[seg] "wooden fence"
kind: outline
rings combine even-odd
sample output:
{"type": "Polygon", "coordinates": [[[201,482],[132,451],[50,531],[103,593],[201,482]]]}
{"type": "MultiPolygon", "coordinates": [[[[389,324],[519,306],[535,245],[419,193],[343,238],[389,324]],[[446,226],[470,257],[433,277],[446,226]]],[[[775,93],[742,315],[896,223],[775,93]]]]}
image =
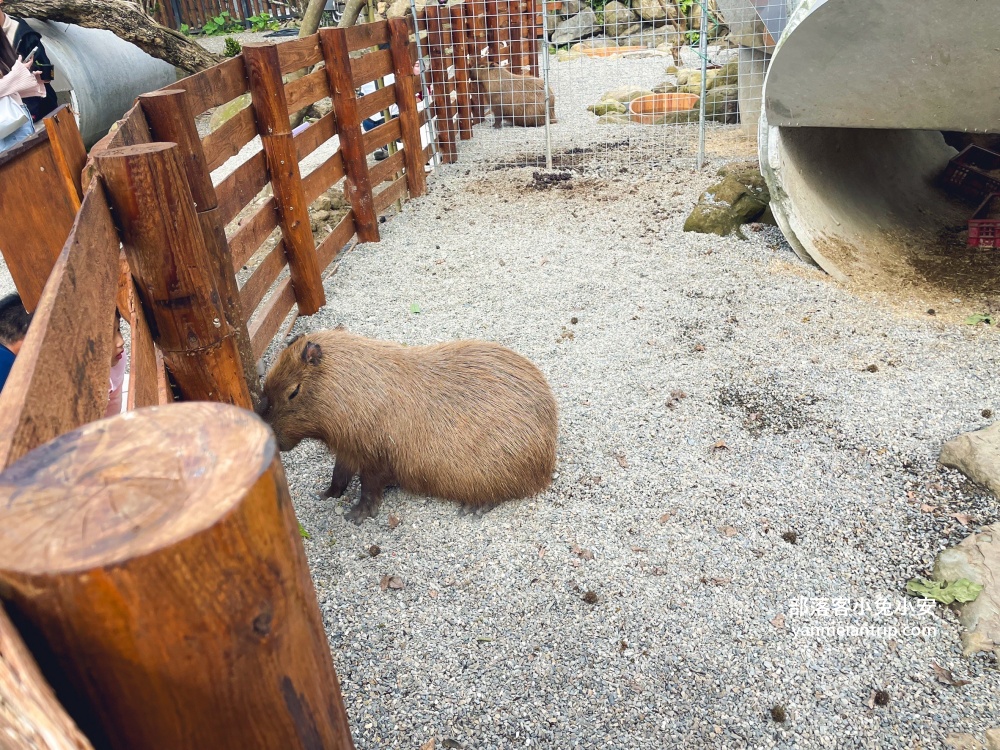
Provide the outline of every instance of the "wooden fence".
{"type": "Polygon", "coordinates": [[[162,25],[179,30],[183,24],[193,29],[201,29],[208,21],[227,11],[233,20],[240,21],[265,14],[278,21],[288,20],[300,16],[304,8],[304,2],[283,2],[279,0],[156,0],[144,3],[155,20],[162,25]]]}

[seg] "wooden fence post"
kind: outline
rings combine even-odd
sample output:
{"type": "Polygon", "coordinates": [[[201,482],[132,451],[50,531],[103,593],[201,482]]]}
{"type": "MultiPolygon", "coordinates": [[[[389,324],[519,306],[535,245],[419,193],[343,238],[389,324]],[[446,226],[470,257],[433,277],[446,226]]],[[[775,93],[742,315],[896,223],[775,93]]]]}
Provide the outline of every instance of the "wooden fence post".
{"type": "Polygon", "coordinates": [[[293,138],[276,45],[248,44],[243,47],[243,54],[258,131],[260,133],[276,204],[290,273],[300,315],[311,315],[318,311],[326,302],[321,275],[298,163],[298,158],[293,138]]]}
{"type": "Polygon", "coordinates": [[[260,385],[247,328],[247,317],[241,306],[238,285],[234,271],[232,256],[221,219],[216,192],[211,180],[200,138],[184,90],[162,90],[141,95],[139,101],[154,142],[176,142],[194,203],[211,264],[216,273],[216,284],[221,294],[226,317],[235,334],[246,381],[255,402],[259,397],[260,385]]]}
{"type": "Polygon", "coordinates": [[[337,131],[344,163],[347,196],[352,207],[359,242],[376,242],[380,240],[377,214],[375,209],[360,117],[358,112],[357,97],[352,78],[352,69],[345,29],[324,28],[319,31],[320,44],[324,59],[337,125],[337,131]]]}
{"type": "Polygon", "coordinates": [[[0,591],[14,620],[24,623],[40,665],[71,714],[99,747],[120,750],[198,749],[353,750],[350,730],[289,493],[272,432],[252,412],[220,404],[190,402],[146,409],[86,425],[27,456],[0,476],[0,591]]]}
{"type": "Polygon", "coordinates": [[[81,177],[86,161],[87,153],[74,115],[68,107],[64,106],[58,108],[43,120],[53,151],[53,157],[60,175],[65,182],[67,194],[75,198],[74,204],[78,212],[83,198],[83,187],[81,177]]]}
{"type": "Polygon", "coordinates": [[[438,5],[429,5],[424,8],[427,32],[427,46],[430,57],[431,76],[433,91],[433,110],[438,118],[437,129],[439,148],[445,163],[457,162],[457,149],[455,143],[455,125],[453,121],[455,110],[450,97],[448,71],[450,64],[450,57],[446,51],[446,43],[438,5]]]}
{"type": "Polygon", "coordinates": [[[185,399],[222,401],[253,409],[234,331],[227,319],[217,283],[217,272],[208,253],[181,164],[179,149],[174,143],[154,143],[108,150],[97,157],[97,167],[103,175],[132,272],[139,278],[144,305],[154,318],[153,336],[185,399]]]}
{"type": "Polygon", "coordinates": [[[57,700],[51,688],[44,679],[38,667],[14,626],[0,606],[0,703],[6,710],[0,708],[0,745],[7,750],[92,750],[91,744],[82,734],[57,700]]]}
{"type": "Polygon", "coordinates": [[[469,76],[468,71],[468,59],[469,47],[466,36],[464,10],[461,4],[449,7],[451,43],[453,54],[457,95],[458,121],[459,134],[462,140],[467,140],[473,137],[473,127],[469,76]]]}
{"type": "Polygon", "coordinates": [[[417,107],[416,95],[419,87],[418,78],[413,72],[414,61],[411,55],[409,38],[411,29],[411,22],[405,18],[393,18],[388,21],[390,36],[390,47],[393,63],[396,97],[399,113],[408,190],[412,198],[426,193],[426,174],[424,169],[422,144],[420,130],[420,117],[417,107]]]}
{"type": "Polygon", "coordinates": [[[509,45],[511,60],[511,72],[518,74],[525,73],[522,69],[523,63],[523,47],[521,26],[522,6],[522,0],[509,0],[507,19],[508,23],[509,45]]]}
{"type": "MultiPolygon", "coordinates": [[[[470,66],[474,68],[485,66],[488,61],[488,39],[485,0],[466,0],[466,17],[469,28],[469,33],[467,40],[471,48],[470,53],[470,66]]],[[[475,123],[482,122],[485,118],[488,107],[486,98],[483,94],[479,82],[473,82],[476,98],[476,107],[474,111],[475,123]]]]}

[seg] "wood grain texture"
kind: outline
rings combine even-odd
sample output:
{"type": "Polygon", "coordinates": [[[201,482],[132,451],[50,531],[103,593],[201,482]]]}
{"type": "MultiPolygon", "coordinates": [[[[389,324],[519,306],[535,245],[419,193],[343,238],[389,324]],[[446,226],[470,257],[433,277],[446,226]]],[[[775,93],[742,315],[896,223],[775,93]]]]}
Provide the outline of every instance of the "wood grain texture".
{"type": "Polygon", "coordinates": [[[82,185],[89,185],[98,174],[96,166],[96,156],[110,149],[153,142],[140,104],[136,103],[123,117],[114,124],[108,134],[92,146],[88,154],[82,180],[82,185]]]}
{"type": "Polygon", "coordinates": [[[372,93],[365,95],[358,99],[358,116],[363,120],[377,113],[389,108],[391,104],[396,103],[396,92],[395,83],[391,83],[372,93]]]}
{"type": "Polygon", "coordinates": [[[79,199],[75,191],[71,191],[55,160],[48,133],[42,130],[0,155],[0,249],[24,305],[30,313],[37,304],[50,272],[58,259],[76,218],[79,199]]]}
{"type": "Polygon", "coordinates": [[[370,170],[370,176],[373,187],[380,185],[384,181],[394,179],[395,175],[404,169],[405,162],[405,154],[406,148],[399,150],[387,158],[376,163],[370,170]]]}
{"type": "Polygon", "coordinates": [[[368,171],[364,139],[361,128],[355,84],[352,80],[352,61],[349,55],[345,31],[341,29],[321,29],[320,40],[325,59],[325,69],[329,77],[332,99],[338,125],[340,148],[346,174],[346,194],[352,206],[359,240],[363,242],[379,242],[378,223],[372,200],[372,191],[368,171]]]}
{"type": "Polygon", "coordinates": [[[31,450],[62,434],[103,416],[108,402],[108,381],[112,351],[112,331],[119,272],[119,240],[103,191],[98,183],[92,183],[70,235],[35,310],[31,326],[0,396],[0,467],[8,466],[31,450]]]}
{"type": "Polygon", "coordinates": [[[303,188],[306,202],[310,204],[346,175],[345,169],[341,151],[336,151],[319,166],[307,175],[303,180],[303,188]]]}
{"type": "Polygon", "coordinates": [[[308,213],[308,204],[304,196],[296,149],[290,127],[289,112],[279,72],[278,49],[273,45],[245,45],[243,50],[258,128],[264,148],[270,180],[272,184],[286,253],[300,315],[311,315],[326,303],[308,213]]]}
{"type": "Polygon", "coordinates": [[[412,19],[393,19],[388,22],[390,41],[390,51],[393,59],[394,77],[394,91],[398,105],[401,136],[404,145],[403,152],[408,189],[411,197],[423,195],[426,191],[426,176],[421,156],[420,117],[417,108],[416,96],[420,86],[418,77],[413,74],[413,60],[409,41],[412,28],[412,19]]]}
{"type": "Polygon", "coordinates": [[[425,10],[428,33],[427,50],[430,57],[430,76],[432,83],[433,93],[431,105],[434,115],[437,119],[437,130],[438,149],[445,163],[452,163],[457,160],[456,133],[453,119],[455,112],[450,98],[451,82],[448,75],[448,70],[451,65],[451,57],[447,50],[450,45],[440,15],[440,9],[436,6],[427,6],[425,10]]]}
{"type": "Polygon", "coordinates": [[[399,118],[395,118],[364,133],[364,148],[366,153],[370,153],[382,146],[386,144],[399,139],[401,132],[399,118]]]}
{"type": "Polygon", "coordinates": [[[255,118],[253,110],[248,106],[229,119],[215,131],[210,133],[202,139],[202,143],[209,171],[214,171],[223,165],[226,161],[239,153],[241,149],[257,135],[255,118]]]}
{"type": "Polygon", "coordinates": [[[331,111],[294,136],[297,156],[300,162],[309,154],[315,151],[318,147],[337,134],[337,124],[335,111],[331,111]]]}
{"type": "Polygon", "coordinates": [[[269,237],[278,225],[278,214],[275,200],[272,196],[264,202],[256,212],[242,223],[229,240],[234,270],[237,271],[241,269],[265,240],[269,237]]]}
{"type": "Polygon", "coordinates": [[[275,45],[281,74],[284,75],[321,62],[323,58],[319,45],[318,34],[313,34],[306,37],[298,38],[275,45]]]}
{"type": "Polygon", "coordinates": [[[66,184],[66,190],[78,211],[83,195],[82,174],[86,162],[87,154],[75,117],[67,105],[61,105],[42,120],[48,134],[54,161],[60,176],[66,184]]]}
{"type": "Polygon", "coordinates": [[[229,59],[219,64],[183,79],[166,87],[172,89],[181,89],[189,93],[189,105],[194,114],[198,115],[209,109],[229,102],[248,91],[246,70],[243,55],[229,59]]]}
{"type": "Polygon", "coordinates": [[[266,153],[262,150],[257,152],[237,168],[216,186],[218,205],[224,225],[228,225],[267,185],[269,178],[266,153]]]}
{"type": "Polygon", "coordinates": [[[14,625],[0,606],[0,746],[6,750],[93,750],[91,745],[62,707],[14,625]]]}
{"type": "Polygon", "coordinates": [[[152,313],[153,335],[185,400],[221,401],[252,408],[249,386],[245,378],[235,329],[228,323],[214,259],[210,256],[183,170],[179,147],[171,142],[113,149],[98,157],[98,167],[105,181],[132,272],[137,279],[145,308],[152,313]]]}
{"type": "Polygon", "coordinates": [[[355,232],[354,216],[350,211],[340,221],[331,233],[321,243],[317,250],[321,265],[325,268],[329,266],[337,255],[350,241],[355,232]]]}
{"type": "Polygon", "coordinates": [[[255,310],[267,292],[277,279],[286,264],[283,243],[279,242],[261,261],[244,283],[240,291],[241,300],[246,310],[255,310]]]}
{"type": "Polygon", "coordinates": [[[399,178],[375,196],[375,201],[376,210],[380,212],[384,211],[396,201],[402,198],[406,192],[406,182],[405,176],[399,178]]]}
{"type": "Polygon", "coordinates": [[[358,58],[351,58],[351,64],[352,82],[355,87],[359,87],[364,84],[386,75],[392,72],[392,62],[389,50],[379,50],[367,53],[358,58]]]}
{"type": "Polygon", "coordinates": [[[260,307],[249,325],[253,349],[256,357],[261,358],[273,339],[281,329],[282,324],[295,303],[295,292],[290,277],[280,283],[266,303],[260,307]]]}
{"type": "Polygon", "coordinates": [[[358,24],[346,29],[348,50],[351,52],[388,43],[389,39],[389,27],[387,21],[378,21],[371,23],[358,24]]]}
{"type": "Polygon", "coordinates": [[[294,112],[329,96],[330,94],[326,72],[320,69],[290,82],[284,86],[289,111],[294,112]]]}
{"type": "Polygon", "coordinates": [[[470,82],[468,71],[468,64],[469,46],[466,37],[466,26],[463,5],[454,5],[449,8],[455,76],[455,86],[457,94],[458,127],[459,135],[462,140],[471,139],[473,135],[472,108],[470,82]]]}
{"type": "Polygon", "coordinates": [[[45,446],[0,476],[0,589],[14,620],[28,624],[45,650],[40,664],[69,711],[97,745],[114,750],[165,748],[352,750],[353,743],[289,492],[271,431],[252,412],[220,404],[184,403],[148,409],[88,425],[45,446]]]}

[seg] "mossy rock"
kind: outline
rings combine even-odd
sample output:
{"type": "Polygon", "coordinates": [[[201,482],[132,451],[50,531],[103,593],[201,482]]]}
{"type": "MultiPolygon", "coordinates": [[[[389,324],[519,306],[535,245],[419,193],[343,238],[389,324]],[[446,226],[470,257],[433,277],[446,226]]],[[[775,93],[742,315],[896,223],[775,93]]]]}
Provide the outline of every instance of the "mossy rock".
{"type": "Polygon", "coordinates": [[[738,74],[739,66],[738,61],[733,60],[717,71],[715,86],[734,86],[738,84],[738,74]]]}
{"type": "Polygon", "coordinates": [[[630,118],[625,114],[615,112],[604,115],[598,118],[597,124],[602,125],[626,125],[631,122],[630,118]]]}
{"type": "Polygon", "coordinates": [[[590,105],[586,108],[599,117],[606,115],[615,113],[620,114],[624,114],[628,111],[626,105],[618,101],[606,99],[596,104],[590,105]]]}
{"type": "Polygon", "coordinates": [[[653,93],[674,93],[678,92],[678,88],[675,84],[667,82],[663,82],[654,87],[652,90],[653,93]]]}
{"type": "Polygon", "coordinates": [[[685,222],[684,231],[719,234],[723,236],[735,233],[742,238],[739,226],[752,221],[775,223],[769,205],[770,197],[764,180],[756,164],[749,161],[727,165],[717,172],[722,180],[709,187],[703,194],[685,222]]]}
{"type": "Polygon", "coordinates": [[[654,123],[660,125],[672,125],[696,123],[699,121],[699,109],[686,110],[671,112],[656,116],[654,123]]]}
{"type": "Polygon", "coordinates": [[[626,104],[637,98],[651,94],[652,91],[636,86],[625,86],[605,92],[602,96],[602,100],[612,100],[626,104]]]}

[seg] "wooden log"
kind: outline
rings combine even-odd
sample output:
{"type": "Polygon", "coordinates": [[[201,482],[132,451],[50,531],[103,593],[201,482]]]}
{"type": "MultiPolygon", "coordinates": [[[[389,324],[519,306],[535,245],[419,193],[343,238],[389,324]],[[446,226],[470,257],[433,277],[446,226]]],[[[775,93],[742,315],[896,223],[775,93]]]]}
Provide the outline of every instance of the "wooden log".
{"type": "Polygon", "coordinates": [[[258,128],[262,141],[277,207],[293,285],[300,315],[312,315],[324,305],[326,300],[315,250],[307,204],[304,197],[297,155],[290,125],[289,114],[281,79],[277,48],[273,45],[245,45],[243,50],[258,128]]]}
{"type": "Polygon", "coordinates": [[[156,141],[177,143],[180,158],[196,209],[211,267],[216,276],[215,285],[220,293],[226,318],[235,335],[245,378],[255,404],[260,396],[260,382],[253,356],[246,324],[247,317],[241,304],[239,286],[233,270],[233,261],[215,191],[192,113],[187,103],[187,93],[179,90],[162,90],[140,96],[139,100],[152,136],[156,141]]]}
{"type": "Polygon", "coordinates": [[[115,750],[191,749],[244,750],[250,748],[352,750],[347,717],[273,433],[252,412],[220,404],[182,402],[90,424],[31,454],[0,477],[0,590],[14,620],[25,623],[37,637],[40,666],[77,722],[99,746],[115,750]]]}
{"type": "Polygon", "coordinates": [[[236,333],[228,321],[218,284],[216,262],[209,254],[182,167],[179,147],[172,143],[158,143],[111,150],[97,157],[98,169],[105,180],[130,265],[138,281],[145,308],[153,314],[153,335],[185,400],[221,401],[252,408],[249,386],[244,375],[236,333]]]}
{"type": "Polygon", "coordinates": [[[59,174],[65,184],[66,191],[78,212],[82,202],[83,194],[82,174],[86,162],[87,154],[75,117],[67,105],[61,105],[42,120],[48,133],[54,160],[59,174]]]}
{"type": "Polygon", "coordinates": [[[454,111],[449,94],[450,82],[448,75],[450,64],[450,58],[446,51],[444,36],[440,15],[440,9],[436,6],[430,5],[425,8],[426,27],[428,32],[427,48],[430,59],[430,74],[433,92],[431,105],[434,115],[437,119],[437,131],[438,149],[445,163],[454,163],[457,159],[453,118],[454,111]]]}
{"type": "Polygon", "coordinates": [[[474,61],[471,63],[476,67],[484,66],[488,58],[489,45],[487,11],[486,0],[469,0],[472,10],[471,18],[473,50],[474,61]]]}
{"type": "Polygon", "coordinates": [[[543,33],[540,15],[541,3],[536,0],[527,0],[527,8],[525,18],[527,29],[524,36],[529,42],[528,54],[530,75],[538,77],[540,73],[540,52],[541,44],[548,42],[542,39],[543,33]]]}
{"type": "Polygon", "coordinates": [[[523,73],[523,49],[521,31],[521,23],[522,5],[521,0],[509,0],[507,17],[508,23],[508,32],[511,63],[511,71],[518,74],[523,73]]]}
{"type": "Polygon", "coordinates": [[[347,197],[352,206],[359,242],[378,242],[380,238],[377,216],[375,211],[355,88],[352,77],[352,65],[344,29],[323,28],[319,33],[325,61],[325,69],[329,78],[332,100],[337,123],[342,157],[346,174],[345,186],[347,197]]]}
{"type": "Polygon", "coordinates": [[[466,36],[464,10],[463,5],[455,5],[450,7],[451,30],[455,75],[455,82],[457,94],[458,128],[461,140],[471,139],[473,135],[473,120],[470,81],[468,71],[469,47],[466,36]]]}
{"type": "Polygon", "coordinates": [[[4,610],[0,606],[0,746],[7,750],[92,750],[92,746],[65,711],[43,676],[30,652],[4,610]]]}
{"type": "Polygon", "coordinates": [[[0,397],[0,468],[8,466],[33,449],[62,434],[103,416],[108,403],[108,375],[111,367],[113,322],[119,273],[120,243],[100,183],[92,183],[64,248],[35,309],[32,322],[0,397]]]}
{"type": "Polygon", "coordinates": [[[408,190],[411,197],[423,195],[426,191],[426,175],[422,158],[420,123],[416,97],[419,89],[419,79],[413,72],[414,61],[411,56],[409,40],[412,22],[404,18],[396,18],[388,21],[390,50],[392,54],[397,106],[399,110],[399,117],[408,190]]]}

